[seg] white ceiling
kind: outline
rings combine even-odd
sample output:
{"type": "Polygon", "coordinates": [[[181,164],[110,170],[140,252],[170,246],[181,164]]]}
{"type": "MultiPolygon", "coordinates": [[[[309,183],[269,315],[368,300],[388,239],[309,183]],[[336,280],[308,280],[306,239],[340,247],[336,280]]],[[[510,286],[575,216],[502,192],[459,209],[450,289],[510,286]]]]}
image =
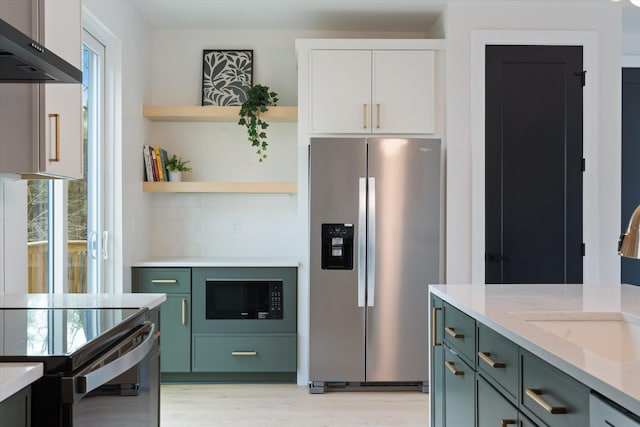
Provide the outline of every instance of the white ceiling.
{"type": "MultiPolygon", "coordinates": [[[[425,32],[439,16],[449,2],[467,1],[482,2],[488,0],[130,0],[149,24],[155,28],[199,28],[275,30],[279,29],[296,30],[412,32],[425,32]]],[[[640,8],[633,7],[627,0],[623,0],[623,33],[640,33],[640,8]]],[[[595,3],[610,3],[610,0],[563,0],[568,2],[595,3]]],[[[558,0],[526,0],[541,2],[558,2],[558,0]]]]}

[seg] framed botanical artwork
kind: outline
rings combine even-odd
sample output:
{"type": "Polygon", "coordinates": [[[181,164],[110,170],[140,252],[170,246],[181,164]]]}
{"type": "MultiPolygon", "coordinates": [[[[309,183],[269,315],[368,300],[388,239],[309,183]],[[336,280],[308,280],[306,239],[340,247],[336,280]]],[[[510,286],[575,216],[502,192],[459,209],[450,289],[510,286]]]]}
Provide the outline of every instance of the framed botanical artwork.
{"type": "Polygon", "coordinates": [[[227,106],[239,106],[246,100],[247,90],[252,86],[253,74],[253,50],[203,50],[203,59],[202,98],[202,105],[227,106]]]}

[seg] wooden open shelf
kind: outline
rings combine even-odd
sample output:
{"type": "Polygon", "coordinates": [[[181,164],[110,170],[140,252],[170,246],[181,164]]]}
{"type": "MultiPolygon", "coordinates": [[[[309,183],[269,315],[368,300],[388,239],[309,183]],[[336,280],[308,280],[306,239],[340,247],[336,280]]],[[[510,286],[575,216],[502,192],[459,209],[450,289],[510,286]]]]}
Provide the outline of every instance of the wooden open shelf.
{"type": "Polygon", "coordinates": [[[275,182],[143,182],[143,192],[190,193],[283,193],[288,194],[297,193],[297,183],[275,182]]]}
{"type": "MultiPolygon", "coordinates": [[[[152,121],[161,122],[237,122],[239,119],[240,106],[163,106],[147,105],[143,107],[143,116],[152,121]]],[[[270,106],[267,112],[263,113],[263,117],[269,122],[297,122],[297,118],[298,110],[296,106],[270,106]]]]}

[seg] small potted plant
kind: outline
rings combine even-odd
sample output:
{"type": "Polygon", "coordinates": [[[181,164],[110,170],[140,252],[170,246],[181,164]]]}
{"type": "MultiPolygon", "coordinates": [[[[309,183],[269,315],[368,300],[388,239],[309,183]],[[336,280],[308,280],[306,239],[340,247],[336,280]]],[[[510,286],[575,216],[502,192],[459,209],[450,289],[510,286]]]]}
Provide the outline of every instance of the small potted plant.
{"type": "Polygon", "coordinates": [[[182,172],[190,172],[192,169],[186,165],[191,161],[187,160],[184,160],[180,157],[178,157],[174,154],[167,159],[166,165],[165,165],[169,173],[169,182],[180,182],[182,172]]]}
{"type": "Polygon", "coordinates": [[[267,158],[266,151],[268,145],[266,141],[267,136],[265,130],[269,125],[259,114],[268,111],[268,106],[275,106],[278,100],[276,92],[269,91],[269,86],[258,85],[254,85],[247,91],[247,98],[242,105],[239,114],[241,117],[237,123],[247,127],[248,139],[252,146],[258,147],[257,152],[260,162],[267,158]]]}

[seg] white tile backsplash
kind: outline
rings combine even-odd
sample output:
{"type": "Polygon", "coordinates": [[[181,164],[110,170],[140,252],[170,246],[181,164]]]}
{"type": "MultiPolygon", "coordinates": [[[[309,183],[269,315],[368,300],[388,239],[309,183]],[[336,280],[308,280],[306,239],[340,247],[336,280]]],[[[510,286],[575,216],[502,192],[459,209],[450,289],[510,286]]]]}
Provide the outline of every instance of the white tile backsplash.
{"type": "Polygon", "coordinates": [[[200,194],[195,195],[175,194],[154,194],[152,202],[152,226],[153,230],[150,245],[152,257],[258,257],[267,255],[271,257],[297,257],[297,203],[295,195],[268,194],[200,194]]]}

